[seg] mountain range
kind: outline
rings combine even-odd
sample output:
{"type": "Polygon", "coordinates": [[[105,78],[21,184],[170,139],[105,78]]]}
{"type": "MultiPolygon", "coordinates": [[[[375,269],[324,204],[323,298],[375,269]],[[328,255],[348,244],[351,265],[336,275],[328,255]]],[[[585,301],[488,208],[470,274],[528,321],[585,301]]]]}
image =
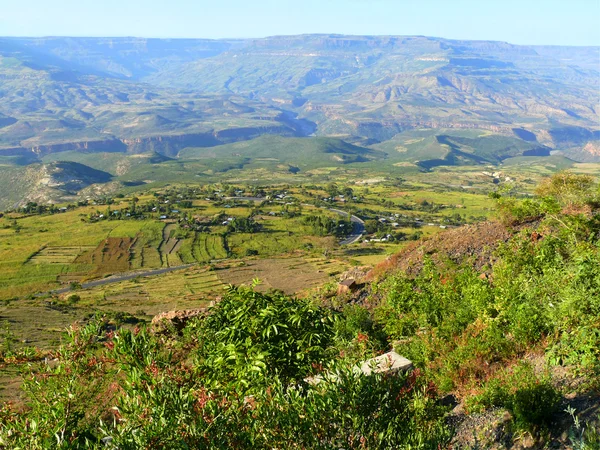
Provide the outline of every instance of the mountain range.
{"type": "MultiPolygon", "coordinates": [[[[157,154],[176,159],[185,148],[205,148],[218,146],[270,134],[289,138],[324,137],[339,139],[368,151],[385,152],[390,162],[407,161],[426,169],[443,164],[495,163],[512,156],[560,154],[577,161],[600,162],[600,47],[523,46],[491,41],[465,41],[419,36],[373,36],[305,35],[233,40],[51,37],[43,38],[0,38],[0,165],[38,164],[48,155],[65,152],[143,154],[157,154]]],[[[294,152],[294,144],[283,149],[294,152]]]]}

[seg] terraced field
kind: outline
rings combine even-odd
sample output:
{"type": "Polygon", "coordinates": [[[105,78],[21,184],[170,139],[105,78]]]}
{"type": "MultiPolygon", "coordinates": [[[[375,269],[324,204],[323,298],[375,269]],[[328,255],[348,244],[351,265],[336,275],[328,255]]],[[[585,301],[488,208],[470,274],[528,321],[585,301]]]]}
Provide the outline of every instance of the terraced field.
{"type": "Polygon", "coordinates": [[[28,260],[28,264],[71,264],[81,255],[85,252],[89,252],[94,248],[93,246],[49,247],[44,246],[28,260]]]}
{"type": "Polygon", "coordinates": [[[136,240],[131,249],[131,256],[130,263],[133,270],[148,268],[157,268],[163,266],[161,255],[158,248],[163,238],[163,232],[164,224],[161,222],[149,222],[136,236],[136,240]]]}
{"type": "Polygon", "coordinates": [[[163,229],[163,236],[162,241],[158,249],[161,259],[163,267],[172,267],[182,265],[183,263],[177,252],[181,246],[181,240],[173,236],[177,228],[177,224],[173,223],[168,223],[163,229]]]}
{"type": "Polygon", "coordinates": [[[187,273],[184,277],[184,286],[193,294],[201,292],[213,291],[221,288],[223,284],[214,271],[206,271],[201,270],[197,271],[192,271],[187,273]]]}
{"type": "Polygon", "coordinates": [[[123,311],[140,316],[150,317],[164,310],[194,308],[203,305],[214,297],[215,293],[220,292],[223,284],[217,276],[216,271],[210,271],[205,267],[191,267],[162,275],[146,278],[140,277],[135,279],[78,291],[81,298],[80,304],[96,308],[117,311],[123,311]]]}
{"type": "Polygon", "coordinates": [[[191,248],[191,254],[194,260],[198,262],[209,262],[213,260],[218,260],[227,258],[227,252],[223,246],[223,238],[219,235],[204,233],[196,233],[191,248]]]}

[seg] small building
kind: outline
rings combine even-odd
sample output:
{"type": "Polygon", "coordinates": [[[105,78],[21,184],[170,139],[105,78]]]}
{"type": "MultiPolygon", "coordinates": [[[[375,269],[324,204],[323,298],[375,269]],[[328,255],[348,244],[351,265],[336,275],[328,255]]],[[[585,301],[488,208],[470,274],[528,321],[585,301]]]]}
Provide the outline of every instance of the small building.
{"type": "Polygon", "coordinates": [[[345,294],[350,292],[354,292],[358,289],[358,285],[355,280],[350,278],[343,281],[338,284],[338,295],[340,295],[345,294]]]}

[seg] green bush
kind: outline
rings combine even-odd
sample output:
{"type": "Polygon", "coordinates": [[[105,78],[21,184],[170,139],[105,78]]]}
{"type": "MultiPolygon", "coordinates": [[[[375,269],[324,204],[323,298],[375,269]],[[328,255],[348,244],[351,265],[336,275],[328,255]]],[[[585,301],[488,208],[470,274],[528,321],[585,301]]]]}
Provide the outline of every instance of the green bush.
{"type": "Polygon", "coordinates": [[[548,425],[551,419],[556,412],[561,396],[551,383],[549,376],[537,376],[530,364],[521,363],[514,368],[501,372],[487,382],[481,393],[468,398],[466,402],[470,411],[479,411],[492,407],[504,407],[512,413],[514,422],[518,428],[530,430],[548,425]]]}
{"type": "MultiPolygon", "coordinates": [[[[418,275],[411,277],[398,273],[390,274],[374,285],[372,302],[379,304],[374,313],[377,322],[394,342],[395,348],[429,374],[443,391],[477,389],[493,377],[499,366],[519,360],[533,348],[544,352],[554,364],[570,365],[575,373],[586,377],[589,386],[600,386],[600,321],[600,248],[595,217],[560,212],[556,198],[523,200],[510,199],[518,210],[534,212],[540,222],[538,228],[523,228],[497,249],[485,276],[474,271],[469,261],[458,266],[450,262],[438,261],[435,265],[426,261],[423,269],[418,275]]],[[[523,219],[530,212],[518,216],[523,219]]]]}
{"type": "Polygon", "coordinates": [[[511,409],[517,424],[525,427],[529,427],[539,425],[547,425],[556,411],[561,396],[548,380],[544,381],[518,389],[513,395],[509,402],[509,408],[511,409]]]}

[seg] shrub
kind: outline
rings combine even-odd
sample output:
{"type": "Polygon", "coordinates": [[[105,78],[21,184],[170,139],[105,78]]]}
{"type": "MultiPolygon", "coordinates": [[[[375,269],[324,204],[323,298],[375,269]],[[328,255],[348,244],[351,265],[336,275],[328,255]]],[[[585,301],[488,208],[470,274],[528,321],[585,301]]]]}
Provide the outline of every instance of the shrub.
{"type": "Polygon", "coordinates": [[[81,299],[80,295],[74,294],[67,297],[67,302],[71,305],[78,303],[81,299]]]}
{"type": "MultiPolygon", "coordinates": [[[[436,404],[436,390],[419,371],[408,375],[359,375],[353,369],[354,361],[338,357],[332,360],[328,352],[333,341],[335,320],[333,314],[305,300],[297,300],[278,294],[262,294],[246,288],[231,288],[207,319],[191,321],[178,338],[153,334],[143,328],[113,331],[106,318],[94,318],[86,327],[72,330],[58,354],[59,361],[56,367],[42,365],[28,379],[24,386],[29,396],[28,409],[19,413],[7,405],[0,410],[0,446],[7,448],[118,448],[122,449],[249,448],[385,448],[436,449],[448,443],[452,432],[443,422],[443,409],[436,404]],[[301,378],[322,369],[336,375],[312,386],[301,378]]],[[[364,325],[364,314],[357,311],[348,322],[364,325]]]]}
{"type": "Polygon", "coordinates": [[[546,178],[540,183],[536,190],[537,194],[542,197],[551,197],[555,199],[562,205],[579,204],[583,204],[591,200],[594,196],[592,189],[594,182],[593,177],[586,175],[582,175],[571,173],[564,170],[546,178]]]}
{"type": "Polygon", "coordinates": [[[540,381],[536,380],[536,382],[516,390],[510,399],[509,406],[515,418],[517,424],[526,428],[539,425],[547,425],[556,411],[561,396],[548,380],[544,380],[540,381]]]}
{"type": "Polygon", "coordinates": [[[506,408],[512,413],[514,422],[518,428],[529,430],[547,426],[557,409],[561,395],[552,384],[548,375],[540,376],[536,375],[531,365],[522,362],[515,367],[501,372],[487,382],[480,394],[469,397],[466,402],[469,410],[475,411],[496,406],[506,408]]]}

